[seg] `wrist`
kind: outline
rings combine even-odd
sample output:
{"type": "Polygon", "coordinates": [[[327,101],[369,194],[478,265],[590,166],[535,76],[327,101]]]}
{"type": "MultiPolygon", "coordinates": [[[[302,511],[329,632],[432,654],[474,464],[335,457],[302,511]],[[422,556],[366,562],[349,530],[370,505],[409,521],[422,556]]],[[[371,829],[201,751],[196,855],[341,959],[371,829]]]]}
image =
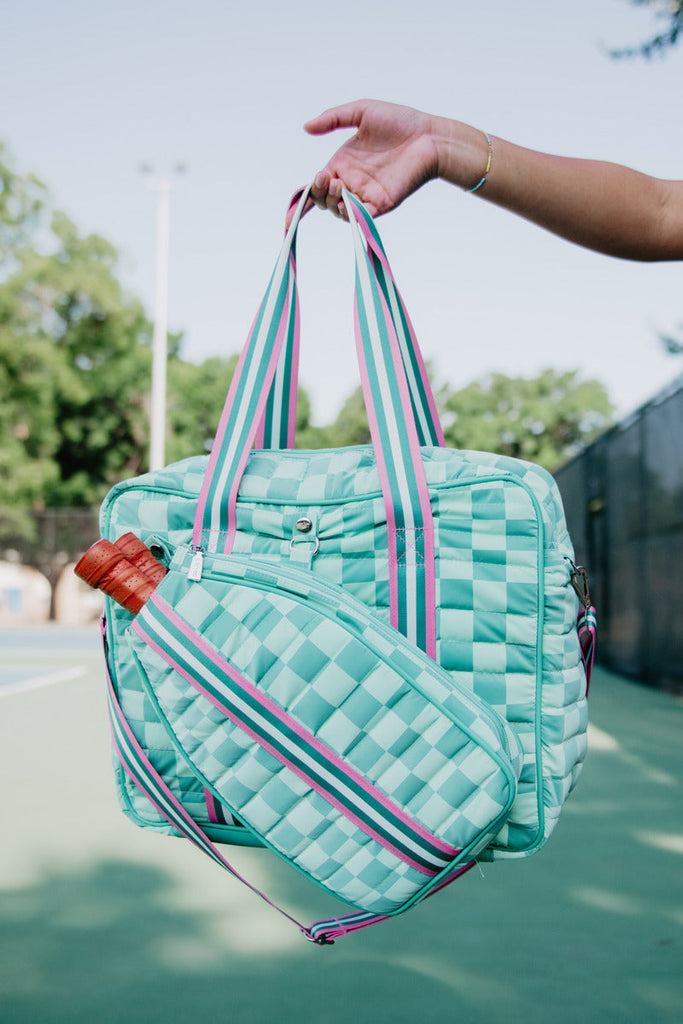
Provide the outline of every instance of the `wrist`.
{"type": "Polygon", "coordinates": [[[463,189],[470,190],[485,177],[490,155],[489,142],[485,133],[464,123],[442,118],[436,118],[432,129],[433,139],[437,154],[437,177],[463,189]]]}

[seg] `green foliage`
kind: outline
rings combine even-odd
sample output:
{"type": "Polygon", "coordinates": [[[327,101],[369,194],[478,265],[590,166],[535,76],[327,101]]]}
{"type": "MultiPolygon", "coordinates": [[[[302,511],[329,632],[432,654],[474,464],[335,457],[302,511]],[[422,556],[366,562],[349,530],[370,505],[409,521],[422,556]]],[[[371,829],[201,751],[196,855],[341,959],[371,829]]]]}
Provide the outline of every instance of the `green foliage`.
{"type": "MultiPolygon", "coordinates": [[[[148,411],[151,370],[151,327],[139,302],[124,294],[117,276],[118,254],[111,244],[97,235],[82,235],[66,215],[52,209],[46,190],[36,178],[16,172],[0,148],[0,244],[5,268],[0,280],[0,536],[30,539],[35,535],[36,513],[45,508],[96,507],[114,482],[146,470],[149,440],[148,411]]],[[[513,379],[499,374],[455,393],[446,386],[439,396],[445,415],[447,441],[450,445],[507,453],[553,467],[606,426],[612,412],[603,387],[595,382],[577,380],[576,374],[547,371],[535,380],[513,379]]],[[[210,447],[238,358],[211,358],[196,366],[180,357],[181,337],[169,338],[167,462],[206,452],[210,447]]],[[[333,424],[312,426],[308,396],[300,389],[297,410],[297,446],[304,449],[365,444],[371,439],[360,387],[350,395],[333,424]]]]}
{"type": "Polygon", "coordinates": [[[0,244],[5,258],[0,290],[0,528],[4,534],[29,534],[33,527],[26,510],[50,506],[96,505],[113,481],[141,468],[147,433],[146,397],[150,362],[150,327],[140,303],[124,295],[116,276],[118,256],[111,244],[97,235],[82,236],[66,215],[51,209],[45,188],[32,176],[17,174],[2,149],[0,158],[0,244]]]}
{"type": "MultiPolygon", "coordinates": [[[[46,188],[32,175],[20,175],[12,166],[5,150],[0,148],[0,248],[4,272],[0,280],[0,536],[31,539],[35,533],[36,511],[45,508],[96,507],[114,482],[146,470],[149,442],[148,406],[151,381],[151,327],[139,302],[124,294],[117,276],[119,254],[109,242],[96,235],[82,235],[67,215],[52,209],[46,188]]],[[[167,461],[205,452],[210,446],[238,357],[208,359],[198,366],[180,359],[181,336],[169,337],[167,461]]],[[[319,444],[321,432],[309,425],[310,405],[306,394],[299,392],[297,424],[302,437],[319,444]]]]}
{"type": "Polygon", "coordinates": [[[536,462],[551,471],[576,452],[581,445],[592,440],[610,424],[613,411],[604,386],[596,381],[578,379],[577,373],[547,370],[535,378],[513,378],[497,373],[456,392],[444,388],[439,397],[444,413],[444,431],[447,444],[454,447],[492,452],[536,462]]]}
{"type": "Polygon", "coordinates": [[[28,337],[21,346],[3,324],[0,328],[0,526],[4,532],[15,534],[32,533],[33,527],[24,510],[40,503],[44,494],[58,481],[58,469],[54,457],[59,441],[55,412],[54,390],[58,371],[53,347],[43,339],[28,337]]]}
{"type": "Polygon", "coordinates": [[[21,175],[11,166],[10,157],[4,144],[0,141],[0,263],[3,267],[3,276],[6,276],[12,265],[12,257],[16,250],[24,247],[33,234],[41,218],[46,201],[46,188],[33,174],[21,175]]]}
{"type": "Polygon", "coordinates": [[[334,432],[339,439],[339,445],[367,444],[371,441],[370,433],[364,401],[362,388],[358,387],[345,402],[333,426],[334,432]]]}
{"type": "Polygon", "coordinates": [[[657,55],[663,55],[677,43],[683,29],[683,0],[629,0],[633,5],[652,7],[655,18],[665,23],[662,29],[644,42],[636,46],[610,50],[610,56],[618,58],[639,56],[649,59],[657,55]]]}
{"type": "Polygon", "coordinates": [[[218,424],[228,388],[237,364],[237,356],[224,359],[216,357],[208,359],[199,365],[185,362],[177,356],[169,359],[167,373],[167,407],[168,411],[166,449],[166,461],[170,463],[194,455],[205,454],[209,449],[218,424]]]}
{"type": "MultiPolygon", "coordinates": [[[[613,410],[604,387],[600,382],[579,380],[577,373],[547,370],[535,378],[513,378],[496,373],[457,392],[445,385],[437,396],[445,429],[446,442],[449,446],[503,454],[532,461],[552,470],[604,430],[610,424],[613,410]]],[[[361,388],[357,388],[346,401],[334,423],[325,427],[309,427],[304,437],[297,435],[297,447],[321,448],[370,443],[370,433],[361,388]]]]}
{"type": "Polygon", "coordinates": [[[309,427],[304,439],[297,432],[297,446],[312,448],[339,447],[370,443],[370,432],[363,397],[362,390],[359,386],[345,402],[336,419],[332,424],[322,427],[309,427]]]}
{"type": "MultiPolygon", "coordinates": [[[[167,377],[167,417],[166,462],[173,462],[209,451],[220,419],[225,400],[238,360],[237,354],[227,358],[211,357],[199,364],[187,362],[176,356],[169,359],[167,377]]],[[[310,425],[310,402],[306,392],[299,388],[297,399],[297,413],[296,422],[298,447],[317,448],[326,446],[324,439],[326,428],[317,428],[310,425]]]]}

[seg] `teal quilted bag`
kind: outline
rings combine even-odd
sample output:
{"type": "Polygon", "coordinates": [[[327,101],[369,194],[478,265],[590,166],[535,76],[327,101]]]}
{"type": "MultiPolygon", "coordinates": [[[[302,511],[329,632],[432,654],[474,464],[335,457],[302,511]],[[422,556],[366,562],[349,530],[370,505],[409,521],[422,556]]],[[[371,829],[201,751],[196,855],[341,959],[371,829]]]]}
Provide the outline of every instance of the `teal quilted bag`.
{"type": "Polygon", "coordinates": [[[578,576],[557,490],[551,476],[533,465],[501,457],[445,449],[422,358],[375,226],[361,203],[344,193],[356,257],[355,317],[357,350],[373,445],[326,451],[293,450],[299,331],[295,244],[307,192],[296,197],[292,223],[231,385],[210,457],[193,458],[114,487],[102,508],[102,536],[114,541],[132,529],[169,568],[169,573],[135,618],[109,601],[106,614],[106,645],[119,800],[126,814],[142,827],[185,836],[235,874],[216,844],[264,845],[353,908],[350,914],[301,929],[319,943],[404,911],[450,882],[478,859],[528,855],[545,843],[585,756],[587,671],[594,632],[593,610],[576,596],[578,576]]]}

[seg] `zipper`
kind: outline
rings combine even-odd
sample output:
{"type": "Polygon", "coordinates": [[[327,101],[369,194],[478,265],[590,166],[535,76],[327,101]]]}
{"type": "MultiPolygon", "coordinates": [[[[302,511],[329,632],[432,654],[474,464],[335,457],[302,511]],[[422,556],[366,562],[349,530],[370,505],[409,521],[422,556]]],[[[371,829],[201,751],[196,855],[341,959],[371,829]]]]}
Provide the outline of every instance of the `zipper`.
{"type": "Polygon", "coordinates": [[[202,577],[204,561],[204,550],[202,546],[193,544],[191,548],[192,552],[189,568],[187,574],[187,579],[192,582],[199,582],[202,577]]]}

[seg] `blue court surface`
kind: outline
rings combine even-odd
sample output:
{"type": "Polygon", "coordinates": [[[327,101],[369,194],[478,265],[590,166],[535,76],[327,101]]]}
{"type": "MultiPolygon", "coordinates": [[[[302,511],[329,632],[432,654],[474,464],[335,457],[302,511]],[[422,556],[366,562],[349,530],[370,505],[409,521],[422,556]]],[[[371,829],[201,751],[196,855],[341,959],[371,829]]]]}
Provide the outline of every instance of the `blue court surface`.
{"type": "MultiPolygon", "coordinates": [[[[210,1021],[250,1024],[517,1024],[664,1024],[683,1020],[683,701],[597,669],[592,687],[590,751],[582,777],[548,845],[531,859],[484,866],[401,918],[318,948],[185,841],[154,836],[134,827],[118,810],[114,794],[98,630],[46,629],[0,632],[0,777],[4,780],[0,853],[0,1024],[143,1024],[210,1021]]],[[[325,896],[267,851],[223,849],[243,875],[302,919],[314,920],[330,911],[325,896]]]]}
{"type": "Polygon", "coordinates": [[[99,641],[97,632],[94,628],[68,630],[47,626],[42,628],[5,630],[0,630],[0,697],[70,681],[86,674],[88,664],[99,655],[99,641]]]}

